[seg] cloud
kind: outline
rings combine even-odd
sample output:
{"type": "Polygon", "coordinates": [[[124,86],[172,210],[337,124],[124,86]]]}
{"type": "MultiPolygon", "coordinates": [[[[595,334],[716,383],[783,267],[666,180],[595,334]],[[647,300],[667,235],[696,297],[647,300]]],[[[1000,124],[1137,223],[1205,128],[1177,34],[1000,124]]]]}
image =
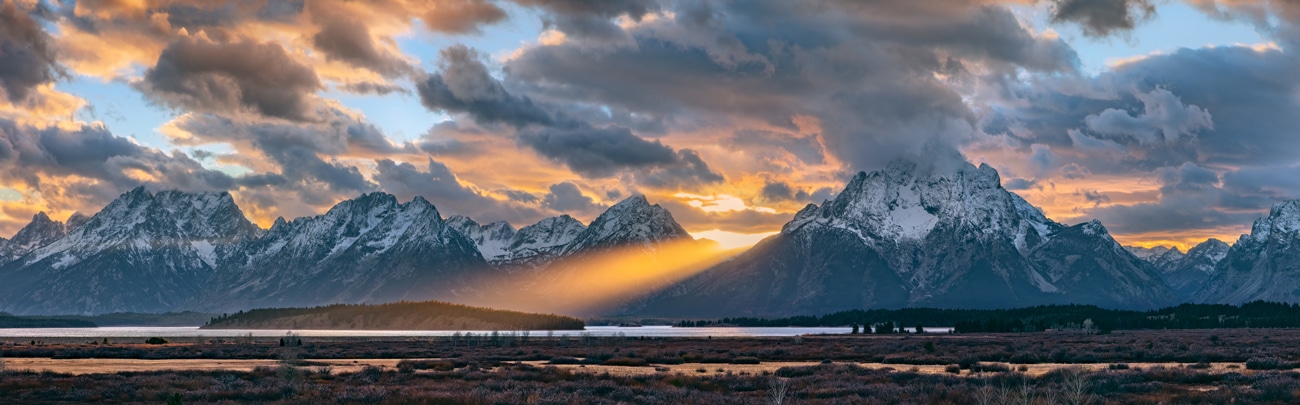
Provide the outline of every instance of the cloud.
{"type": "Polygon", "coordinates": [[[417,84],[417,90],[423,104],[431,110],[470,114],[480,124],[503,124],[519,127],[531,124],[550,125],[556,122],[549,114],[526,97],[517,97],[511,94],[494,78],[490,76],[476,51],[462,45],[445,48],[440,53],[439,72],[431,75],[417,84]]]}
{"type": "Polygon", "coordinates": [[[341,89],[348,92],[359,94],[368,94],[384,96],[394,93],[410,94],[410,91],[402,87],[396,85],[380,83],[366,81],[364,82],[352,82],[344,84],[341,89]]]}
{"type": "Polygon", "coordinates": [[[314,93],[323,87],[312,69],[290,57],[283,47],[275,43],[240,40],[229,42],[217,42],[201,36],[179,38],[170,44],[160,55],[154,67],[147,70],[142,80],[136,82],[136,87],[155,102],[175,108],[223,114],[238,114],[247,111],[270,117],[282,118],[295,121],[314,121],[316,117],[319,101],[314,93]]]}
{"type": "Polygon", "coordinates": [[[426,197],[440,209],[445,217],[454,214],[466,215],[480,221],[490,221],[504,220],[516,223],[530,223],[544,217],[543,213],[535,207],[507,201],[498,200],[462,184],[447,166],[431,159],[427,159],[427,170],[423,170],[410,163],[381,159],[375,162],[377,172],[374,177],[380,188],[404,201],[419,196],[426,197]]]}
{"type": "Polygon", "coordinates": [[[1119,32],[1131,31],[1138,22],[1152,18],[1156,13],[1156,7],[1152,0],[1055,0],[1052,9],[1052,22],[1066,22],[1077,23],[1082,29],[1084,34],[1093,37],[1104,37],[1119,32]]]}
{"type": "Polygon", "coordinates": [[[364,22],[323,6],[311,8],[312,18],[321,26],[320,30],[310,37],[314,48],[324,53],[329,60],[339,60],[356,67],[367,69],[386,77],[394,77],[412,74],[416,71],[401,58],[377,47],[368,27],[364,22]]]}
{"type": "Polygon", "coordinates": [[[4,96],[10,103],[20,104],[36,93],[35,87],[52,82],[59,76],[65,73],[59,64],[54,50],[50,45],[50,37],[26,11],[18,9],[13,2],[6,1],[0,4],[0,96],[4,96]]]}
{"type": "MultiPolygon", "coordinates": [[[[1072,72],[1077,70],[1078,56],[1059,39],[1036,35],[1024,28],[1006,8],[996,6],[918,2],[826,2],[810,8],[785,2],[754,1],[712,5],[711,9],[697,10],[682,6],[670,17],[645,18],[622,29],[634,42],[631,46],[604,47],[597,41],[578,38],[522,49],[504,63],[506,82],[537,100],[609,106],[667,123],[667,132],[678,128],[717,127],[739,129],[733,143],[755,145],[748,149],[760,154],[759,143],[772,144],[771,130],[794,131],[794,117],[814,117],[821,125],[815,143],[854,169],[872,170],[899,156],[922,156],[947,148],[940,156],[961,158],[954,149],[978,136],[977,117],[954,86],[972,84],[1016,66],[1032,72],[1072,72]]],[[[816,160],[812,146],[786,145],[804,161],[816,160]]]]}
{"type": "Polygon", "coordinates": [[[678,163],[681,159],[671,148],[656,141],[648,141],[635,135],[627,128],[612,126],[602,128],[581,128],[572,130],[549,128],[525,132],[519,135],[519,142],[544,156],[564,164],[581,175],[595,178],[615,176],[624,168],[644,168],[678,163]]]}
{"type": "Polygon", "coordinates": [[[20,124],[0,117],[0,184],[22,190],[30,201],[19,202],[53,212],[94,212],[124,191],[143,184],[155,189],[178,189],[188,191],[206,191],[234,189],[237,180],[226,173],[209,169],[180,151],[165,152],[142,146],[130,139],[117,136],[101,125],[55,126],[40,128],[20,124]]]}
{"type": "Polygon", "coordinates": [[[1185,136],[1193,136],[1197,130],[1214,128],[1210,113],[1203,109],[1194,105],[1184,105],[1178,97],[1168,90],[1160,87],[1149,92],[1136,94],[1137,99],[1141,101],[1144,107],[1143,113],[1135,117],[1125,111],[1111,108],[1096,114],[1087,116],[1084,121],[1088,129],[1101,134],[1124,135],[1131,136],[1142,143],[1165,142],[1174,142],[1185,136]]]}
{"type": "Polygon", "coordinates": [[[431,9],[421,16],[426,26],[433,31],[456,34],[479,33],[482,26],[497,23],[506,19],[507,15],[505,11],[491,2],[484,0],[443,0],[434,3],[431,9]]]}
{"type": "Polygon", "coordinates": [[[582,194],[579,186],[571,182],[562,182],[550,186],[549,191],[543,199],[543,205],[548,208],[557,212],[586,216],[593,214],[597,214],[606,207],[597,203],[594,199],[582,194]]]}

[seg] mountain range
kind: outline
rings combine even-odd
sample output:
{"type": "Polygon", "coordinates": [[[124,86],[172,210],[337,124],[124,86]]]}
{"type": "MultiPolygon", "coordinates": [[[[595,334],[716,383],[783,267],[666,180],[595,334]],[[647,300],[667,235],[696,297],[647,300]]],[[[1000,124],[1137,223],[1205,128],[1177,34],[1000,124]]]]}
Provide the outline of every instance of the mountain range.
{"type": "MultiPolygon", "coordinates": [[[[593,292],[563,289],[581,279],[627,279],[626,269],[593,258],[642,252],[652,255],[680,242],[699,245],[665,209],[637,195],[616,204],[587,225],[565,214],[516,229],[507,222],[480,223],[460,215],[444,218],[432,203],[420,197],[404,203],[386,193],[370,193],[340,203],[318,216],[279,220],[262,230],[247,219],[228,193],[150,192],[140,187],[124,194],[93,216],[75,214],[62,224],[41,213],[11,238],[0,241],[0,310],[17,314],[82,314],[187,310],[227,312],[253,308],[427,300],[479,302],[507,295],[531,296],[556,301],[579,300],[593,292]]],[[[721,316],[770,316],[824,313],[848,309],[917,307],[998,308],[1074,303],[1126,309],[1149,309],[1185,302],[1238,303],[1255,300],[1300,302],[1300,200],[1278,204],[1233,245],[1212,239],[1190,249],[1122,247],[1099,221],[1068,225],[1049,220],[1041,211],[1002,186],[997,171],[986,165],[937,170],[900,160],[879,171],[858,173],[835,198],[802,208],[781,231],[736,256],[681,279],[647,280],[598,314],[680,317],[721,316]]]]}

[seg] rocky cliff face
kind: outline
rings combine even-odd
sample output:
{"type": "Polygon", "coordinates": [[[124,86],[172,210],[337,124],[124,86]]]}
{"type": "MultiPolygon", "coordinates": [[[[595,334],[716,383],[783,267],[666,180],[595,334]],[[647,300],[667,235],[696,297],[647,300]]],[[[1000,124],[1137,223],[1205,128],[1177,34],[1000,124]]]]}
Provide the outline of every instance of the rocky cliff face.
{"type": "Polygon", "coordinates": [[[1241,236],[1214,268],[1213,273],[1202,289],[1193,294],[1192,300],[1196,302],[1237,304],[1258,300],[1295,303],[1300,301],[1300,199],[1274,205],[1268,217],[1255,221],[1249,234],[1241,236]]]}

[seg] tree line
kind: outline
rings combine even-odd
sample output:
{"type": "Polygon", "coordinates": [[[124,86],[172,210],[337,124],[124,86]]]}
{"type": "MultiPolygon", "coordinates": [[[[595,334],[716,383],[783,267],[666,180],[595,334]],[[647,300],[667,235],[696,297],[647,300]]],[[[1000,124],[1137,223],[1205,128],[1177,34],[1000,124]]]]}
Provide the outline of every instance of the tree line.
{"type": "Polygon", "coordinates": [[[1215,304],[1186,304],[1147,311],[1107,309],[1091,305],[1047,305],[1010,309],[946,309],[924,308],[849,310],[818,316],[797,316],[773,319],[748,317],[726,318],[711,320],[684,320],[677,323],[678,327],[737,326],[748,327],[846,327],[854,325],[876,325],[886,323],[911,326],[952,327],[956,333],[984,333],[1035,332],[1053,330],[1073,330],[1102,333],[1114,330],[1156,329],[1276,328],[1300,328],[1300,304],[1256,301],[1239,305],[1215,304]]]}
{"type": "Polygon", "coordinates": [[[402,301],[385,304],[339,304],[306,308],[277,308],[257,309],[212,317],[204,326],[216,328],[246,325],[262,325],[273,324],[279,320],[306,315],[321,315],[341,321],[364,319],[368,325],[392,325],[396,329],[400,329],[402,324],[410,323],[413,316],[429,319],[443,317],[473,319],[517,330],[583,330],[586,324],[580,319],[563,315],[529,313],[485,308],[435,301],[414,302],[402,301]]]}

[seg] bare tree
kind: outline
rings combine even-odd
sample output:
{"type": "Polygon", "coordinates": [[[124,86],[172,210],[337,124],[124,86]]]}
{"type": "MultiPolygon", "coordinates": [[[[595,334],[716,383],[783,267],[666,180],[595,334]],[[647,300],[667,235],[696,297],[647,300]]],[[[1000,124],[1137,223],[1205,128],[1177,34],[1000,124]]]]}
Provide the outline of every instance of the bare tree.
{"type": "Polygon", "coordinates": [[[787,403],[786,397],[787,397],[789,386],[789,381],[778,377],[773,377],[768,380],[768,394],[771,404],[776,405],[781,405],[787,403]]]}
{"type": "Polygon", "coordinates": [[[1094,395],[1090,393],[1091,386],[1088,380],[1086,371],[1078,367],[1072,367],[1064,370],[1061,388],[1061,397],[1062,403],[1070,405],[1086,405],[1094,401],[1094,395]]]}

